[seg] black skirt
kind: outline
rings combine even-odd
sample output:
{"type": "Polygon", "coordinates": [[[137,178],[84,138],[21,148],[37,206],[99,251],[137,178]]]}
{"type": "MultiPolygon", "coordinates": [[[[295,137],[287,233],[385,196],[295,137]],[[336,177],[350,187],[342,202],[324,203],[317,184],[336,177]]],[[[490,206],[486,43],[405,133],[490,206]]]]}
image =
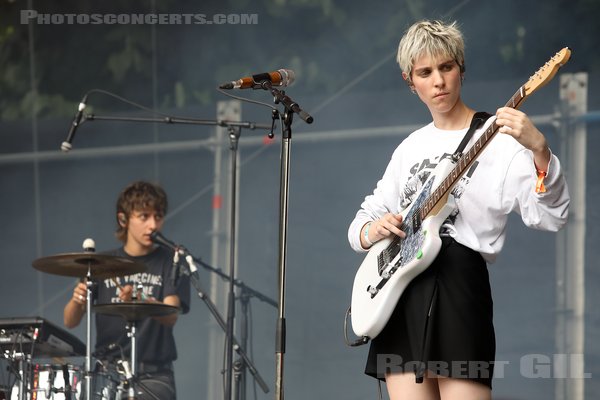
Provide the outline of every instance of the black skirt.
{"type": "Polygon", "coordinates": [[[412,281],[402,295],[388,323],[379,335],[372,340],[365,370],[366,374],[384,380],[386,373],[403,372],[415,372],[417,381],[421,380],[426,369],[440,376],[471,379],[491,387],[495,354],[495,337],[493,323],[493,305],[486,262],[479,253],[460,244],[451,238],[445,237],[439,254],[432,264],[412,281]]]}

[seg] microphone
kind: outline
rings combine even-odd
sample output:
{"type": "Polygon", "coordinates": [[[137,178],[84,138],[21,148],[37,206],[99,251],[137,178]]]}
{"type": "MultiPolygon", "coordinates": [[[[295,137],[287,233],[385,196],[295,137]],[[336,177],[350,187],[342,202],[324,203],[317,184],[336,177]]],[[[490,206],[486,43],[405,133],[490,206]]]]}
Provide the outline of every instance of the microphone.
{"type": "Polygon", "coordinates": [[[72,142],[74,138],[76,131],[80,124],[82,118],[83,112],[86,106],[87,100],[88,95],[86,94],[81,101],[78,107],[78,110],[73,120],[66,139],[61,145],[61,150],[66,153],[72,149],[72,142]]]}
{"type": "Polygon", "coordinates": [[[187,254],[185,250],[182,246],[177,245],[173,242],[164,237],[161,233],[157,231],[153,231],[150,236],[152,241],[157,244],[167,248],[181,255],[187,254]]]}
{"type": "Polygon", "coordinates": [[[192,275],[196,276],[198,268],[195,265],[193,256],[189,252],[185,247],[178,245],[167,239],[158,231],[153,231],[150,236],[153,242],[159,245],[166,247],[174,252],[173,267],[171,274],[171,279],[176,286],[180,276],[179,256],[183,256],[188,264],[189,266],[189,271],[192,275]]]}
{"type": "Polygon", "coordinates": [[[173,263],[170,278],[173,283],[173,285],[177,286],[179,278],[179,255],[185,255],[186,253],[185,249],[181,246],[179,246],[164,237],[161,233],[157,231],[153,231],[150,236],[153,242],[169,249],[173,251],[174,253],[173,263]]]}
{"type": "Polygon", "coordinates": [[[281,69],[272,72],[256,74],[249,77],[244,77],[238,80],[225,83],[219,86],[220,89],[246,89],[250,88],[255,89],[263,89],[262,83],[266,82],[270,82],[272,86],[281,86],[286,87],[292,84],[295,79],[295,75],[294,71],[287,69],[281,69]]]}

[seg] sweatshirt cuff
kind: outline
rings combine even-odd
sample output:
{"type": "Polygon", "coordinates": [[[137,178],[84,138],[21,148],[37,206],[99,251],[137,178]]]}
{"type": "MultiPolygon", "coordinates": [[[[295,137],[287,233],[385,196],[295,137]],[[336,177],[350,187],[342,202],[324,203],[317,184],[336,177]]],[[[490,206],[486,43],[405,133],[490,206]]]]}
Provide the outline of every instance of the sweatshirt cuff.
{"type": "Polygon", "coordinates": [[[533,162],[536,173],[536,179],[535,192],[541,194],[546,192],[553,184],[555,182],[559,179],[560,175],[560,162],[557,157],[553,154],[551,149],[549,149],[550,153],[550,158],[545,171],[542,171],[538,169],[534,162],[533,162]]]}

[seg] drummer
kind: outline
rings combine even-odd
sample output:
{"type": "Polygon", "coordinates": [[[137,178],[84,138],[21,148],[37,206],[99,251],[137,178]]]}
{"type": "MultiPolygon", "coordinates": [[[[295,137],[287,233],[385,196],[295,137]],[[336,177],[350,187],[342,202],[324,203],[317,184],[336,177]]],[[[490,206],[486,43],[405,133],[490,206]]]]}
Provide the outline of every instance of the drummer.
{"type": "MultiPolygon", "coordinates": [[[[117,238],[123,242],[123,246],[104,254],[130,259],[147,267],[146,272],[99,280],[96,284],[94,296],[95,304],[107,304],[135,299],[148,303],[161,303],[181,308],[183,314],[188,312],[190,301],[190,279],[184,274],[177,276],[171,273],[173,266],[173,253],[154,245],[150,236],[153,231],[159,231],[162,227],[167,209],[167,196],[162,187],[142,180],[131,184],[122,191],[116,203],[117,238]]],[[[178,313],[165,316],[148,318],[138,323],[136,331],[137,345],[137,374],[140,379],[137,386],[138,399],[176,399],[175,383],[172,363],[178,357],[172,329],[177,321],[178,313]]],[[[125,319],[118,316],[96,314],[96,354],[102,354],[105,360],[114,361],[130,354],[130,340],[127,335],[125,319]]],[[[72,297],[64,309],[64,323],[69,329],[79,325],[86,310],[86,283],[79,283],[74,289],[72,297]]]]}

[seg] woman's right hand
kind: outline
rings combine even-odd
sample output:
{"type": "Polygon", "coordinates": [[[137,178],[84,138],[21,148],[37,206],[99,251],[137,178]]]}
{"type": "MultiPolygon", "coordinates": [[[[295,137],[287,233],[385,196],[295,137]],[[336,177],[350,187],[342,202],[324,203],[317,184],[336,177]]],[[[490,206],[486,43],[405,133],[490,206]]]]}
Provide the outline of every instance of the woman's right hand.
{"type": "Polygon", "coordinates": [[[407,235],[400,228],[402,224],[403,218],[401,214],[387,213],[379,219],[371,222],[367,234],[367,240],[365,240],[365,231],[369,223],[365,225],[361,231],[361,243],[364,248],[369,248],[373,244],[384,238],[394,235],[403,238],[407,235]]]}
{"type": "Polygon", "coordinates": [[[406,235],[400,228],[403,222],[403,218],[401,214],[397,214],[387,213],[382,217],[378,220],[374,221],[369,232],[371,242],[375,242],[387,237],[394,235],[404,238],[406,235]]]}

